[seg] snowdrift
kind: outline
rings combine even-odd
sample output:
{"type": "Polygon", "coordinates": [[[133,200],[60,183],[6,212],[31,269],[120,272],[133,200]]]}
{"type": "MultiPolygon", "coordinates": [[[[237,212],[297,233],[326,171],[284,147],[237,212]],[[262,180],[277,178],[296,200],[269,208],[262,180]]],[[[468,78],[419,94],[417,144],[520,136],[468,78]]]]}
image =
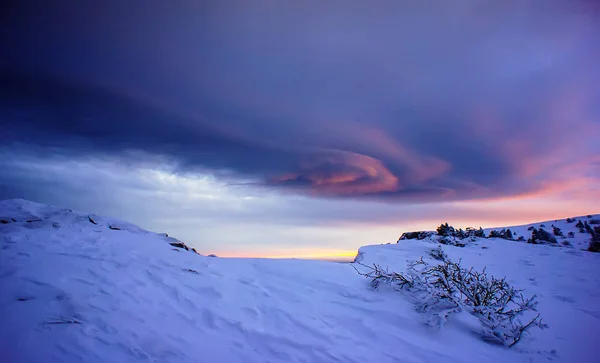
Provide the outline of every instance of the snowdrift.
{"type": "MultiPolygon", "coordinates": [[[[511,284],[539,297],[539,309],[550,329],[535,332],[512,349],[486,343],[477,335],[478,324],[472,316],[461,313],[453,317],[441,331],[426,326],[410,301],[391,288],[375,290],[348,264],[304,260],[230,259],[206,257],[195,253],[182,242],[166,235],[148,232],[126,222],[86,213],[19,200],[0,201],[0,362],[361,362],[595,362],[600,355],[600,348],[596,342],[600,332],[600,254],[581,250],[587,242],[583,235],[575,235],[570,246],[535,245],[500,239],[476,239],[464,247],[442,246],[450,257],[477,268],[487,267],[490,273],[506,277],[511,284]]],[[[409,240],[394,244],[362,247],[356,259],[366,264],[377,263],[398,271],[406,269],[406,262],[427,255],[427,250],[438,244],[434,237],[422,240],[409,240]]],[[[569,233],[571,223],[557,220],[564,232],[569,233]]]]}

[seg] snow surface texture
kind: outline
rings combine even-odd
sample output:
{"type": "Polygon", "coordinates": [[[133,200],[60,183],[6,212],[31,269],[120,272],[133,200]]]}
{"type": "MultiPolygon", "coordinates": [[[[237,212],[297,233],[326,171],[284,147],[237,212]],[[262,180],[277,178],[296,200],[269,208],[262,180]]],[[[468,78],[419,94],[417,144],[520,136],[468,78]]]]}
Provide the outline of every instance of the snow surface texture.
{"type": "MultiPolygon", "coordinates": [[[[535,332],[513,349],[493,345],[480,340],[478,320],[466,313],[455,314],[441,331],[426,326],[410,301],[393,289],[372,290],[367,281],[356,273],[351,265],[321,261],[211,258],[169,245],[176,239],[145,231],[125,222],[20,200],[0,202],[0,238],[0,362],[360,362],[597,362],[600,355],[600,255],[580,250],[590,236],[576,233],[572,247],[557,247],[494,239],[480,239],[464,247],[442,246],[451,259],[462,258],[465,264],[480,268],[487,266],[490,273],[508,277],[510,283],[540,297],[539,310],[550,329],[535,332]]],[[[407,261],[425,257],[435,242],[429,239],[402,241],[398,244],[361,247],[357,258],[363,263],[377,263],[403,272],[407,261]]],[[[564,221],[558,221],[565,235],[571,230],[564,221]]]]}

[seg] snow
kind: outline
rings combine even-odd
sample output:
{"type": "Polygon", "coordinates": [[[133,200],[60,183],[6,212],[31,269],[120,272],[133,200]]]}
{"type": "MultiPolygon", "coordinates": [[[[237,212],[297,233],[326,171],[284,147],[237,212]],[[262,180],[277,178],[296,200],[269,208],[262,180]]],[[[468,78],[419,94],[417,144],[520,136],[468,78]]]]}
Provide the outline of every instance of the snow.
{"type": "MultiPolygon", "coordinates": [[[[478,337],[478,321],[468,314],[456,314],[441,331],[426,326],[410,301],[402,294],[390,288],[375,290],[348,264],[306,260],[230,259],[207,257],[169,245],[177,239],[143,230],[123,221],[21,200],[0,201],[0,235],[0,362],[361,362],[598,362],[600,348],[596,342],[600,332],[600,255],[580,250],[590,236],[577,233],[571,241],[575,247],[557,247],[494,239],[481,239],[464,247],[442,246],[451,259],[462,258],[464,263],[508,278],[509,282],[539,296],[539,310],[550,329],[534,332],[512,350],[487,343],[478,337]]],[[[379,263],[399,272],[406,268],[406,262],[427,255],[427,250],[437,245],[433,240],[409,240],[394,244],[361,247],[358,258],[363,263],[379,263]]],[[[562,228],[565,235],[576,227],[563,221],[545,223],[548,231],[552,223],[562,228]]],[[[528,235],[524,225],[515,236],[528,235]]]]}

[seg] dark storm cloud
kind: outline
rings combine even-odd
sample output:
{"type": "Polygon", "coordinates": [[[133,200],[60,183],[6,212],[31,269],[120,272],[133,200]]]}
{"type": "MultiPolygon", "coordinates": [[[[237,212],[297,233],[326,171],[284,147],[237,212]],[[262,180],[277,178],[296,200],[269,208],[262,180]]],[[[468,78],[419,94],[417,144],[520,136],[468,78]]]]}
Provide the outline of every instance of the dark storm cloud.
{"type": "Polygon", "coordinates": [[[3,109],[5,113],[2,138],[4,142],[19,141],[37,145],[58,147],[68,153],[70,149],[85,153],[118,154],[130,149],[176,156],[183,167],[203,166],[214,169],[230,167],[241,172],[252,173],[255,167],[260,170],[269,167],[270,161],[277,163],[281,156],[273,154],[273,150],[258,144],[250,144],[223,134],[200,119],[186,118],[173,111],[162,109],[123,95],[116,94],[99,87],[63,83],[52,79],[4,73],[1,77],[2,85],[1,89],[3,109]]]}
{"type": "Polygon", "coordinates": [[[383,2],[377,6],[361,2],[328,3],[242,2],[161,2],[157,1],[36,3],[27,1],[14,4],[2,30],[2,111],[0,140],[4,143],[22,142],[34,145],[53,146],[83,154],[120,154],[130,149],[177,159],[179,172],[210,171],[245,182],[297,192],[330,197],[344,196],[416,201],[497,197],[537,192],[555,181],[563,170],[586,156],[598,154],[600,81],[598,14],[592,3],[555,1],[482,1],[414,3],[383,2]]]}

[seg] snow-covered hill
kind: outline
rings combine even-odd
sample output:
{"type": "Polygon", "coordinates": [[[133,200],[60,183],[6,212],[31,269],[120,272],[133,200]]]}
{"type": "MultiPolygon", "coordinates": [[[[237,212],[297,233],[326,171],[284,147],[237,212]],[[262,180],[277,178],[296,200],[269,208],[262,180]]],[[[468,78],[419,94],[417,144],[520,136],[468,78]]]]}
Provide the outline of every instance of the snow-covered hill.
{"type": "Polygon", "coordinates": [[[556,247],[563,247],[588,250],[594,235],[598,238],[600,234],[600,215],[587,215],[557,220],[540,222],[523,225],[505,227],[485,228],[468,228],[464,230],[450,226],[446,223],[441,225],[436,231],[422,231],[406,232],[402,234],[398,242],[406,240],[414,239],[443,244],[460,245],[466,245],[472,240],[476,242],[477,238],[468,237],[484,237],[488,239],[501,239],[538,244],[549,244],[556,247]]]}
{"type": "Polygon", "coordinates": [[[579,222],[584,223],[591,223],[592,227],[600,225],[600,215],[592,215],[580,216],[563,219],[540,222],[524,225],[496,228],[489,228],[483,229],[488,236],[492,230],[500,231],[503,228],[511,230],[515,239],[522,237],[526,240],[530,238],[532,234],[532,228],[548,230],[548,232],[553,233],[554,226],[559,229],[563,236],[556,236],[558,244],[562,246],[571,246],[577,249],[584,249],[588,248],[591,236],[586,230],[581,231],[577,226],[579,222]]]}
{"type": "MultiPolygon", "coordinates": [[[[205,257],[184,249],[185,245],[170,237],[145,231],[126,222],[20,200],[0,201],[0,362],[309,362],[536,362],[596,362],[600,354],[597,338],[600,334],[600,254],[582,251],[583,235],[574,235],[572,247],[537,245],[499,239],[477,239],[463,247],[443,246],[448,255],[478,268],[486,266],[490,272],[507,277],[511,283],[539,296],[539,309],[550,329],[535,332],[512,350],[481,341],[472,315],[459,313],[440,331],[424,325],[421,317],[403,295],[391,289],[372,290],[366,281],[348,264],[301,260],[231,259],[205,257]]],[[[397,244],[362,247],[358,258],[365,263],[379,263],[398,271],[405,269],[406,261],[425,256],[435,241],[402,240],[397,244]]],[[[567,234],[571,228],[561,221],[555,223],[567,234]]],[[[527,226],[515,231],[526,236],[527,226]]]]}

